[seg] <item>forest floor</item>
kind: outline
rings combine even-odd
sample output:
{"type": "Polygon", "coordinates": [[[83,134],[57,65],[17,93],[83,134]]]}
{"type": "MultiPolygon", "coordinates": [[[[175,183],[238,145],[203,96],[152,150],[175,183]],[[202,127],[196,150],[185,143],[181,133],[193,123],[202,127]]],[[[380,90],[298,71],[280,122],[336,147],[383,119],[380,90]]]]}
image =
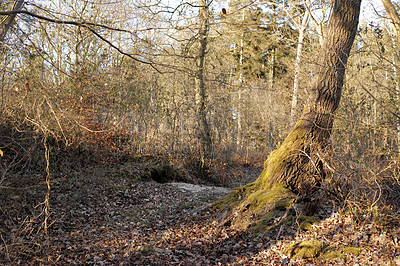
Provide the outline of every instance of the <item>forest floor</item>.
{"type": "MultiPolygon", "coordinates": [[[[131,179],[120,176],[107,179],[107,172],[100,179],[94,170],[88,169],[87,175],[77,174],[55,180],[51,185],[49,217],[45,220],[47,231],[33,232],[39,227],[29,226],[37,221],[32,220],[22,222],[18,227],[4,220],[0,222],[8,228],[0,229],[1,236],[0,247],[0,264],[5,265],[161,265],[345,265],[400,265],[400,229],[396,226],[382,226],[372,221],[368,223],[355,223],[354,217],[347,212],[343,213],[328,204],[318,211],[322,219],[306,231],[292,226],[281,226],[278,235],[254,235],[247,231],[234,230],[220,225],[215,218],[216,214],[209,204],[230,192],[232,188],[174,182],[161,184],[151,180],[131,179]],[[288,258],[282,250],[294,242],[315,239],[323,242],[324,255],[306,261],[288,258]]],[[[240,167],[242,179],[230,186],[244,184],[256,179],[261,170],[260,168],[240,167]]],[[[3,210],[1,219],[11,218],[11,213],[3,210]]],[[[25,197],[36,197],[36,193],[43,192],[43,187],[25,197]]],[[[23,196],[7,195],[16,202],[23,196]]]]}

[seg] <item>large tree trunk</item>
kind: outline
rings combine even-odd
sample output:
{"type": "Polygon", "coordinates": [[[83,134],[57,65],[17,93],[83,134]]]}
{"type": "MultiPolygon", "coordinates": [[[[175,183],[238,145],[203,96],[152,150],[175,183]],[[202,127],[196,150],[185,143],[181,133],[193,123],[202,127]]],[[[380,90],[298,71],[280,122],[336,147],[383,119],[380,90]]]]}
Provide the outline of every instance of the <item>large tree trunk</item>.
{"type": "Polygon", "coordinates": [[[292,130],[281,146],[270,154],[264,165],[264,170],[255,182],[244,187],[238,189],[217,203],[218,207],[228,206],[233,207],[235,215],[231,215],[229,222],[231,224],[235,223],[241,226],[249,226],[259,220],[265,220],[271,210],[272,206],[284,205],[288,203],[287,199],[297,194],[308,194],[314,189],[318,189],[318,185],[324,176],[323,167],[320,156],[326,147],[330,138],[334,115],[340,101],[347,61],[357,30],[361,0],[335,0],[334,5],[317,66],[312,85],[309,91],[310,96],[308,105],[292,130]],[[248,221],[247,225],[243,222],[243,218],[248,221]]]}
{"type": "Polygon", "coordinates": [[[309,104],[305,109],[302,115],[280,148],[271,153],[265,164],[265,169],[258,181],[268,186],[278,183],[286,184],[292,191],[298,192],[302,187],[317,184],[323,176],[322,166],[320,162],[319,156],[327,144],[330,138],[334,115],[340,101],[347,61],[357,30],[360,6],[361,0],[336,0],[332,12],[322,49],[320,59],[310,90],[309,104]]]}

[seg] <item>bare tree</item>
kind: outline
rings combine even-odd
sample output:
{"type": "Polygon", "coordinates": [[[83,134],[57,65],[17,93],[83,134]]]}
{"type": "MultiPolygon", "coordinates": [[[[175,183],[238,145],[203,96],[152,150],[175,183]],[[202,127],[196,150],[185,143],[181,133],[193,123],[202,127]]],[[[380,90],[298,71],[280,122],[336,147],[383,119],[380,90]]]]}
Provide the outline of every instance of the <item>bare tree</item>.
{"type": "MultiPolygon", "coordinates": [[[[291,113],[290,120],[291,118],[291,126],[294,126],[296,120],[297,110],[298,96],[300,80],[301,61],[303,49],[304,35],[306,29],[309,21],[310,11],[309,6],[306,9],[301,22],[298,26],[299,35],[298,40],[296,55],[294,79],[293,92],[292,98],[291,113]]],[[[309,5],[307,2],[306,5],[309,5]]]]}
{"type": "MultiPolygon", "coordinates": [[[[381,0],[384,6],[387,14],[393,26],[393,33],[392,37],[393,41],[393,47],[397,52],[400,40],[400,16],[392,2],[389,0],[381,0]]],[[[397,101],[400,101],[400,81],[399,72],[398,68],[400,63],[399,60],[399,55],[396,51],[393,57],[393,72],[395,77],[396,91],[395,90],[397,101]]],[[[396,120],[397,142],[398,148],[400,151],[400,118],[397,116],[396,120]]]]}
{"type": "Polygon", "coordinates": [[[196,97],[196,107],[198,126],[199,133],[200,137],[201,149],[201,161],[203,167],[206,159],[210,159],[212,154],[212,144],[210,134],[210,128],[208,124],[206,113],[207,113],[206,106],[206,91],[204,79],[205,59],[208,39],[209,27],[209,13],[208,6],[209,4],[207,0],[200,0],[199,22],[200,26],[198,34],[199,42],[200,45],[197,56],[196,61],[197,70],[195,75],[196,97]]]}

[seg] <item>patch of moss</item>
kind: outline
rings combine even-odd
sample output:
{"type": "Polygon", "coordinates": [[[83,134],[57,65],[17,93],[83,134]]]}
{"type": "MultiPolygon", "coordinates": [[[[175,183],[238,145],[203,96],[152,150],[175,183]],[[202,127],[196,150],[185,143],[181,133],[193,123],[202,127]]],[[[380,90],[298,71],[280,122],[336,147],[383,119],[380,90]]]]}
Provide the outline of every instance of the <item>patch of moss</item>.
{"type": "Polygon", "coordinates": [[[315,239],[311,239],[311,240],[301,242],[293,244],[285,248],[283,252],[285,254],[289,257],[295,259],[303,259],[314,258],[318,257],[321,252],[323,247],[323,243],[320,241],[315,239]]]}
{"type": "Polygon", "coordinates": [[[275,226],[275,222],[278,217],[282,218],[283,213],[292,206],[293,200],[294,202],[295,195],[282,185],[278,185],[273,187],[269,189],[258,190],[249,195],[248,196],[241,205],[249,215],[252,219],[245,226],[250,227],[251,231],[255,233],[264,233],[268,231],[275,226]]]}
{"type": "Polygon", "coordinates": [[[248,194],[253,190],[254,184],[255,183],[251,183],[244,186],[236,188],[230,193],[224,197],[213,203],[212,206],[219,210],[223,210],[227,207],[231,207],[238,203],[239,202],[248,194]]]}
{"type": "Polygon", "coordinates": [[[249,229],[255,233],[265,233],[275,226],[276,218],[281,218],[281,217],[285,211],[291,208],[296,195],[284,186],[280,184],[269,188],[260,188],[258,183],[252,183],[245,186],[237,188],[232,192],[223,198],[213,204],[214,208],[220,210],[228,210],[231,216],[227,220],[229,225],[239,229],[249,229]]]}
{"type": "Polygon", "coordinates": [[[311,230],[312,229],[312,225],[318,223],[318,221],[315,217],[311,216],[300,216],[299,219],[299,227],[304,230],[307,231],[311,230]]]}
{"type": "Polygon", "coordinates": [[[268,189],[259,189],[253,193],[249,195],[243,203],[243,205],[248,206],[252,212],[257,213],[263,212],[268,205],[273,205],[270,207],[284,210],[290,208],[295,196],[296,195],[282,185],[280,184],[268,189]]]}
{"type": "Polygon", "coordinates": [[[360,255],[364,249],[363,248],[355,247],[342,247],[342,251],[345,253],[349,254],[360,255]]]}
{"type": "Polygon", "coordinates": [[[135,154],[130,154],[128,157],[128,161],[134,162],[138,160],[139,156],[135,154]]]}
{"type": "Polygon", "coordinates": [[[326,252],[321,258],[321,259],[330,260],[339,258],[340,259],[345,259],[346,257],[343,253],[339,251],[334,251],[333,250],[326,252]]]}
{"type": "Polygon", "coordinates": [[[330,260],[339,258],[340,259],[344,259],[346,258],[346,254],[349,254],[360,255],[364,249],[363,248],[353,247],[347,247],[341,246],[343,247],[335,248],[335,250],[329,250],[318,259],[325,260],[330,260]]]}
{"type": "Polygon", "coordinates": [[[272,223],[274,219],[277,215],[277,213],[275,210],[271,210],[260,219],[258,221],[251,230],[253,233],[258,234],[265,233],[269,231],[272,227],[272,223]]]}

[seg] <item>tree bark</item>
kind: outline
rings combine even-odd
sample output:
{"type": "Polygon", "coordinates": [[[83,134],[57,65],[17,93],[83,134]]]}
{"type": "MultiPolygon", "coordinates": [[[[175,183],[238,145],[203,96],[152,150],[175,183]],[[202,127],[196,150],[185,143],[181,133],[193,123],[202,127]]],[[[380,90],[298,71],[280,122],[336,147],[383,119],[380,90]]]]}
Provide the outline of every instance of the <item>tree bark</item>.
{"type": "Polygon", "coordinates": [[[206,90],[204,80],[204,65],[205,61],[208,38],[209,28],[209,22],[208,5],[207,0],[199,0],[200,7],[199,16],[200,23],[199,36],[199,43],[200,45],[196,62],[197,66],[197,71],[195,76],[196,96],[196,111],[200,141],[201,149],[201,167],[203,168],[205,165],[207,160],[211,159],[212,153],[212,145],[210,133],[210,128],[207,120],[206,107],[206,90]]]}
{"type": "MultiPolygon", "coordinates": [[[[2,21],[0,27],[0,45],[2,46],[5,40],[6,35],[8,31],[11,27],[14,22],[15,18],[17,14],[11,14],[13,15],[9,15],[4,19],[2,21]]],[[[24,2],[24,0],[17,0],[14,5],[13,7],[13,11],[21,10],[23,6],[24,2]]]]}

